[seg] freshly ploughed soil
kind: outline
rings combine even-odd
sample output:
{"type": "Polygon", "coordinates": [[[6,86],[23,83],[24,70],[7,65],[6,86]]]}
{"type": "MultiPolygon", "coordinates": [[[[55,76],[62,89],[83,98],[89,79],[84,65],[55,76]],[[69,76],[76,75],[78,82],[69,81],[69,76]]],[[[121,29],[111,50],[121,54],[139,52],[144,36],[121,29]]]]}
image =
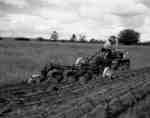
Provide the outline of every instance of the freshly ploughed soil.
{"type": "Polygon", "coordinates": [[[150,96],[150,68],[146,67],[148,68],[143,68],[135,70],[131,70],[130,72],[123,72],[118,75],[118,77],[113,80],[105,80],[100,77],[94,78],[87,83],[83,85],[77,82],[69,85],[60,85],[55,86],[49,82],[38,84],[29,85],[24,83],[20,83],[12,85],[4,85],[0,90],[0,117],[9,118],[100,118],[130,118],[131,116],[136,118],[142,115],[146,117],[149,113],[148,109],[150,108],[149,104],[150,96]],[[58,87],[60,89],[55,91],[54,87],[58,87]]]}

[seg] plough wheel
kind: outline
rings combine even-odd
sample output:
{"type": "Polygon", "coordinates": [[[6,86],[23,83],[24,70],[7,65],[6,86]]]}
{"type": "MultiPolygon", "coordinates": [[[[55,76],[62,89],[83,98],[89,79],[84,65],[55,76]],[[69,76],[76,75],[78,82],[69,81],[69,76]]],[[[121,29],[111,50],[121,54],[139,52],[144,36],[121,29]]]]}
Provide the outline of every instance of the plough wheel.
{"type": "Polygon", "coordinates": [[[48,73],[48,79],[50,79],[51,80],[52,78],[52,81],[59,83],[60,82],[63,80],[63,72],[59,70],[55,70],[55,69],[51,71],[48,73]]]}
{"type": "Polygon", "coordinates": [[[82,86],[83,85],[87,83],[87,80],[85,76],[81,76],[80,78],[79,76],[79,82],[82,86]]]}
{"type": "Polygon", "coordinates": [[[64,77],[65,81],[66,81],[70,83],[75,82],[76,78],[75,80],[75,72],[71,70],[68,70],[64,72],[64,77]]]}
{"type": "Polygon", "coordinates": [[[105,67],[103,72],[102,75],[103,78],[111,79],[113,74],[113,72],[111,68],[109,67],[105,67]]]}
{"type": "Polygon", "coordinates": [[[130,70],[130,62],[126,62],[120,66],[119,69],[119,70],[124,71],[128,70],[129,68],[130,70]]]}
{"type": "Polygon", "coordinates": [[[81,84],[85,84],[89,82],[87,81],[90,81],[92,78],[92,73],[89,72],[88,74],[88,72],[86,73],[80,77],[79,76],[79,81],[81,84]]]}

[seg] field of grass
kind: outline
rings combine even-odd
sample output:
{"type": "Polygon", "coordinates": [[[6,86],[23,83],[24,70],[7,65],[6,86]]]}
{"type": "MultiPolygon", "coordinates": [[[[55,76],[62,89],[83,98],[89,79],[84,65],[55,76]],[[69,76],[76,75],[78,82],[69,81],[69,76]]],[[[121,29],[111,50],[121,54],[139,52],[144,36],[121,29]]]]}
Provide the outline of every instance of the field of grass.
{"type": "MultiPolygon", "coordinates": [[[[81,56],[85,56],[92,55],[97,49],[101,48],[101,44],[85,44],[77,43],[73,44],[69,43],[49,42],[21,41],[4,40],[0,41],[0,83],[4,83],[20,81],[24,79],[27,79],[31,74],[40,70],[44,65],[45,64],[49,62],[50,60],[58,62],[62,64],[71,64],[75,61],[77,57],[81,56]]],[[[134,68],[139,68],[147,66],[150,66],[150,54],[149,56],[150,47],[146,46],[121,46],[119,47],[128,50],[129,54],[131,58],[131,66],[134,70],[134,68]]]]}

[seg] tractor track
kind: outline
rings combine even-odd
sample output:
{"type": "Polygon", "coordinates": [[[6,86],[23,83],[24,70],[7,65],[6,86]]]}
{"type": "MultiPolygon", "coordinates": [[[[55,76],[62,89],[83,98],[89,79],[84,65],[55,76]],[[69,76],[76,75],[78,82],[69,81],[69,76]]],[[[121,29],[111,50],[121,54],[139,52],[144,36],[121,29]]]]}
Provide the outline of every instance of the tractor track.
{"type": "MultiPolygon", "coordinates": [[[[0,117],[13,118],[19,117],[26,118],[48,117],[52,118],[49,116],[55,117],[59,114],[61,114],[61,118],[63,118],[62,114],[68,110],[79,104],[83,101],[89,102],[93,110],[97,107],[95,101],[94,102],[84,98],[89,98],[89,96],[92,96],[100,94],[101,95],[105,93],[105,102],[108,100],[113,99],[113,96],[117,97],[122,96],[129,91],[136,88],[142,87],[144,83],[150,83],[150,80],[147,79],[150,77],[150,68],[142,68],[144,69],[133,70],[130,72],[123,72],[120,74],[113,80],[103,80],[100,76],[95,79],[90,80],[90,81],[83,85],[78,83],[79,82],[72,84],[65,84],[67,85],[62,84],[55,86],[52,85],[54,84],[49,83],[49,82],[36,85],[30,85],[22,83],[23,84],[12,85],[8,85],[1,87],[0,92],[0,106],[1,108],[0,113],[0,117]],[[58,90],[54,90],[55,87],[59,89],[58,90]]],[[[65,118],[67,117],[66,115],[65,118]]]]}

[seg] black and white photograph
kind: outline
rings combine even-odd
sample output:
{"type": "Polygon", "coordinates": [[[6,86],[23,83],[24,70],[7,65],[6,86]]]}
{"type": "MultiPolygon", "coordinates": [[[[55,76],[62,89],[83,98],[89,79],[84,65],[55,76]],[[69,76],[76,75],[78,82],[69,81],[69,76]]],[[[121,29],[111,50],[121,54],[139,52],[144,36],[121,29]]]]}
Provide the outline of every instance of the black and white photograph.
{"type": "Polygon", "coordinates": [[[0,118],[150,118],[150,0],[0,0],[0,118]]]}

